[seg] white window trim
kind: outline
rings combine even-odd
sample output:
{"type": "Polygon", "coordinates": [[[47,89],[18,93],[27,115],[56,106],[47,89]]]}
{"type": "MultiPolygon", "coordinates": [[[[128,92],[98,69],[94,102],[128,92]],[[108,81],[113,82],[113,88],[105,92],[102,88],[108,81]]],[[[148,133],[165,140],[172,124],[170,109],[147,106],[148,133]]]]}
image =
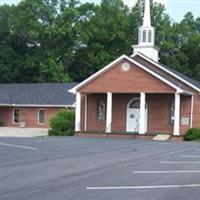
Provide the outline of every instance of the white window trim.
{"type": "Polygon", "coordinates": [[[44,125],[45,123],[45,109],[41,109],[43,108],[39,109],[38,108],[37,121],[38,125],[44,125]],[[40,117],[39,113],[41,112],[39,111],[44,111],[44,123],[40,123],[39,117],[40,117]]]}
{"type": "Polygon", "coordinates": [[[21,111],[17,108],[13,108],[12,115],[12,123],[15,124],[19,124],[19,122],[15,122],[14,117],[15,110],[17,110],[21,111]]]}

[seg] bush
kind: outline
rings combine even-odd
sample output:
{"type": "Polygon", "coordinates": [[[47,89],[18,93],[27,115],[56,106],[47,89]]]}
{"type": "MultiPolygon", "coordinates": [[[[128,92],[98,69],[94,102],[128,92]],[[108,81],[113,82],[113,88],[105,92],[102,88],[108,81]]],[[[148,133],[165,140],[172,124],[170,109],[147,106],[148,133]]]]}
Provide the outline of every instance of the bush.
{"type": "Polygon", "coordinates": [[[50,120],[50,125],[51,129],[49,131],[49,135],[52,136],[52,135],[57,136],[73,136],[74,134],[74,129],[75,117],[75,113],[73,111],[69,111],[62,109],[64,110],[60,110],[56,115],[56,116],[51,119],[50,120]]]}
{"type": "Polygon", "coordinates": [[[186,141],[199,140],[200,140],[200,128],[192,128],[188,130],[184,136],[184,140],[186,141]]]}

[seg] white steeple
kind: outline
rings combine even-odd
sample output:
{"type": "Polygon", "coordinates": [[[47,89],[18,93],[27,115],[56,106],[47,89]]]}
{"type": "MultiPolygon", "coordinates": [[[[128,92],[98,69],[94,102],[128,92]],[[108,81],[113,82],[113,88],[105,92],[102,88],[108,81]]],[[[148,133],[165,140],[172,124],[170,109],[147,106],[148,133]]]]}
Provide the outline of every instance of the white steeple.
{"type": "Polygon", "coordinates": [[[145,9],[144,14],[143,27],[150,27],[151,26],[151,22],[150,7],[150,2],[151,1],[147,0],[145,2],[145,9]]]}
{"type": "Polygon", "coordinates": [[[144,14],[143,25],[139,28],[138,39],[138,45],[134,45],[133,47],[134,49],[134,53],[139,52],[152,59],[157,62],[159,60],[158,56],[159,52],[159,48],[153,45],[155,45],[155,31],[154,27],[151,26],[151,22],[150,5],[150,0],[145,0],[145,5],[144,14]]]}

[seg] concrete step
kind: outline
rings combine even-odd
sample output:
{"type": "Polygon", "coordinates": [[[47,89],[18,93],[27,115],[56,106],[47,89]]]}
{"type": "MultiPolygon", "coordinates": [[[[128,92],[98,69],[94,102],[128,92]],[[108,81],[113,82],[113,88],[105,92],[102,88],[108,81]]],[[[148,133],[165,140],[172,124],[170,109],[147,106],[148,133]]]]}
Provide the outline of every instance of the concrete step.
{"type": "Polygon", "coordinates": [[[170,135],[166,134],[160,134],[156,135],[153,139],[153,140],[158,141],[166,141],[170,139],[170,135]]]}

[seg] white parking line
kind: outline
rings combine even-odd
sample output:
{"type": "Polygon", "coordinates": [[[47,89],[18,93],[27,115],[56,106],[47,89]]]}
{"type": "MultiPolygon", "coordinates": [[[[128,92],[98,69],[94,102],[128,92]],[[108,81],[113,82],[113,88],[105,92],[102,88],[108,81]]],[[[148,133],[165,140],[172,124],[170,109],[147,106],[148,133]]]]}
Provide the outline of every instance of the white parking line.
{"type": "Polygon", "coordinates": [[[0,143],[0,145],[5,146],[17,148],[31,150],[37,150],[37,148],[35,148],[27,146],[17,145],[4,143],[0,143]]]}
{"type": "Polygon", "coordinates": [[[86,190],[120,190],[135,189],[158,189],[173,188],[189,188],[200,187],[200,184],[190,184],[186,185],[165,185],[149,186],[128,186],[114,187],[110,186],[106,187],[86,187],[86,190]]]}
{"type": "Polygon", "coordinates": [[[197,171],[193,170],[187,170],[183,171],[133,171],[134,174],[160,174],[175,173],[200,173],[200,170],[195,170],[197,171]]]}
{"type": "Polygon", "coordinates": [[[164,164],[200,164],[200,161],[162,161],[159,163],[164,164]]]}
{"type": "Polygon", "coordinates": [[[200,158],[200,155],[180,155],[180,157],[185,158],[200,158]]]}
{"type": "Polygon", "coordinates": [[[177,151],[170,152],[168,153],[163,154],[165,155],[169,155],[182,153],[188,151],[186,152],[194,150],[194,148],[190,148],[186,149],[177,151]]]}

